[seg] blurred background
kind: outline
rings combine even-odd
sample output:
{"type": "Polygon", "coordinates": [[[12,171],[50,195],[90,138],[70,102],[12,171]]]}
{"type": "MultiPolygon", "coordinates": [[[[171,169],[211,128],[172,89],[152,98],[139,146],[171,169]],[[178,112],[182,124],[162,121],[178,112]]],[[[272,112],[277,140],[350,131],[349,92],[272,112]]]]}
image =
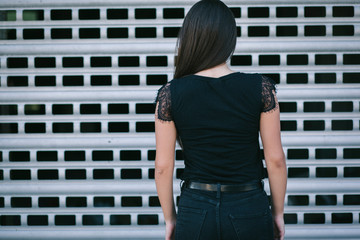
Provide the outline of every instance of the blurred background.
{"type": "MultiPolygon", "coordinates": [[[[164,221],[155,188],[154,177],[155,142],[154,135],[154,100],[158,89],[172,78],[177,33],[187,12],[196,1],[147,0],[85,0],[0,0],[0,239],[163,239],[164,221]]],[[[233,70],[243,72],[260,72],[277,81],[281,115],[282,139],[288,166],[288,190],[285,203],[286,239],[360,239],[360,18],[360,2],[347,0],[308,0],[296,1],[272,0],[223,0],[231,9],[236,19],[238,32],[237,48],[229,63],[233,70]]],[[[179,180],[184,166],[181,148],[176,146],[175,195],[179,196],[179,180]]]]}

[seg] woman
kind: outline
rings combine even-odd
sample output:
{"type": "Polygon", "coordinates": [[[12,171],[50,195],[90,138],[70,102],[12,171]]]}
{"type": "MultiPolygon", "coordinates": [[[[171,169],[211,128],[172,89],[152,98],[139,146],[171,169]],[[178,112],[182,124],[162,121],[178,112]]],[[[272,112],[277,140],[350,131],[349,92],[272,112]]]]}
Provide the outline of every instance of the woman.
{"type": "Polygon", "coordinates": [[[247,239],[251,240],[262,239],[284,239],[284,228],[283,211],[287,176],[285,159],[281,144],[279,108],[275,92],[275,86],[272,80],[259,74],[247,74],[231,71],[225,63],[234,52],[236,41],[236,26],[234,18],[228,7],[219,0],[202,0],[194,5],[187,14],[179,34],[174,79],[159,89],[156,101],[155,124],[156,146],[155,179],[159,198],[163,211],[166,224],[166,239],[208,239],[247,239]],[[185,165],[177,216],[173,196],[173,181],[174,159],[176,139],[178,139],[183,151],[185,165]],[[267,196],[263,189],[262,182],[264,174],[259,145],[259,130],[261,135],[271,192],[272,205],[270,210],[267,196]]]}

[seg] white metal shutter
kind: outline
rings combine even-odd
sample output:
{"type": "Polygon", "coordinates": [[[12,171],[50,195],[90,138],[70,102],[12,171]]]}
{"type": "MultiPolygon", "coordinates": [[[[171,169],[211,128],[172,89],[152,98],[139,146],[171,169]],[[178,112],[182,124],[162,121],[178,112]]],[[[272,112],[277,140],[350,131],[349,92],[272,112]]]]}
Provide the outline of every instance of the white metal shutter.
{"type": "MultiPolygon", "coordinates": [[[[155,151],[153,115],[156,90],[172,78],[176,36],[184,16],[195,1],[145,0],[120,1],[110,0],[95,1],[45,0],[1,0],[0,5],[0,234],[0,239],[162,239],[164,232],[164,221],[158,201],[153,178],[155,151]]],[[[260,72],[273,78],[278,84],[278,95],[281,111],[282,140],[287,158],[289,179],[285,210],[287,239],[360,239],[360,136],[359,132],[360,116],[359,108],[360,102],[360,6],[358,1],[343,0],[309,1],[260,0],[244,1],[224,0],[233,10],[238,26],[238,41],[236,51],[230,63],[233,70],[244,72],[260,72]]],[[[175,194],[179,195],[179,177],[183,167],[181,152],[179,147],[176,153],[176,169],[175,194]]]]}

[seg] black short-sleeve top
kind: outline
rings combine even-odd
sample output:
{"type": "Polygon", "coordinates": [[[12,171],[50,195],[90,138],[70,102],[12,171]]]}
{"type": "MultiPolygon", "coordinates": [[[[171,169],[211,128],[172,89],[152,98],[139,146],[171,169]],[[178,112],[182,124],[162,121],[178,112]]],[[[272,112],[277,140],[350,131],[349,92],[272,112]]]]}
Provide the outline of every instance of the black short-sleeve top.
{"type": "Polygon", "coordinates": [[[278,107],[275,84],[273,80],[260,74],[249,74],[236,72],[218,78],[214,78],[195,75],[191,75],[170,81],[159,89],[156,101],[158,105],[156,116],[160,121],[174,121],[178,135],[182,145],[185,167],[181,179],[203,182],[228,184],[243,183],[261,180],[264,176],[262,160],[259,144],[259,122],[261,113],[272,111],[278,107]]]}

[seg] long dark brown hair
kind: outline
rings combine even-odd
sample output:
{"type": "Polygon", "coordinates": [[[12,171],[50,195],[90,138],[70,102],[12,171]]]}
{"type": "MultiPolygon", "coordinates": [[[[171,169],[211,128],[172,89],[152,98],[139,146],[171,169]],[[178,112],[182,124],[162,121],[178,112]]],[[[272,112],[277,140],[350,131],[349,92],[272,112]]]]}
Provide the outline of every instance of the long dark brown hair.
{"type": "Polygon", "coordinates": [[[191,7],[184,20],[183,25],[179,33],[177,43],[177,55],[175,61],[175,69],[174,78],[178,78],[205,70],[223,63],[232,55],[235,49],[237,33],[235,19],[230,9],[220,0],[201,0],[191,7]]]}

